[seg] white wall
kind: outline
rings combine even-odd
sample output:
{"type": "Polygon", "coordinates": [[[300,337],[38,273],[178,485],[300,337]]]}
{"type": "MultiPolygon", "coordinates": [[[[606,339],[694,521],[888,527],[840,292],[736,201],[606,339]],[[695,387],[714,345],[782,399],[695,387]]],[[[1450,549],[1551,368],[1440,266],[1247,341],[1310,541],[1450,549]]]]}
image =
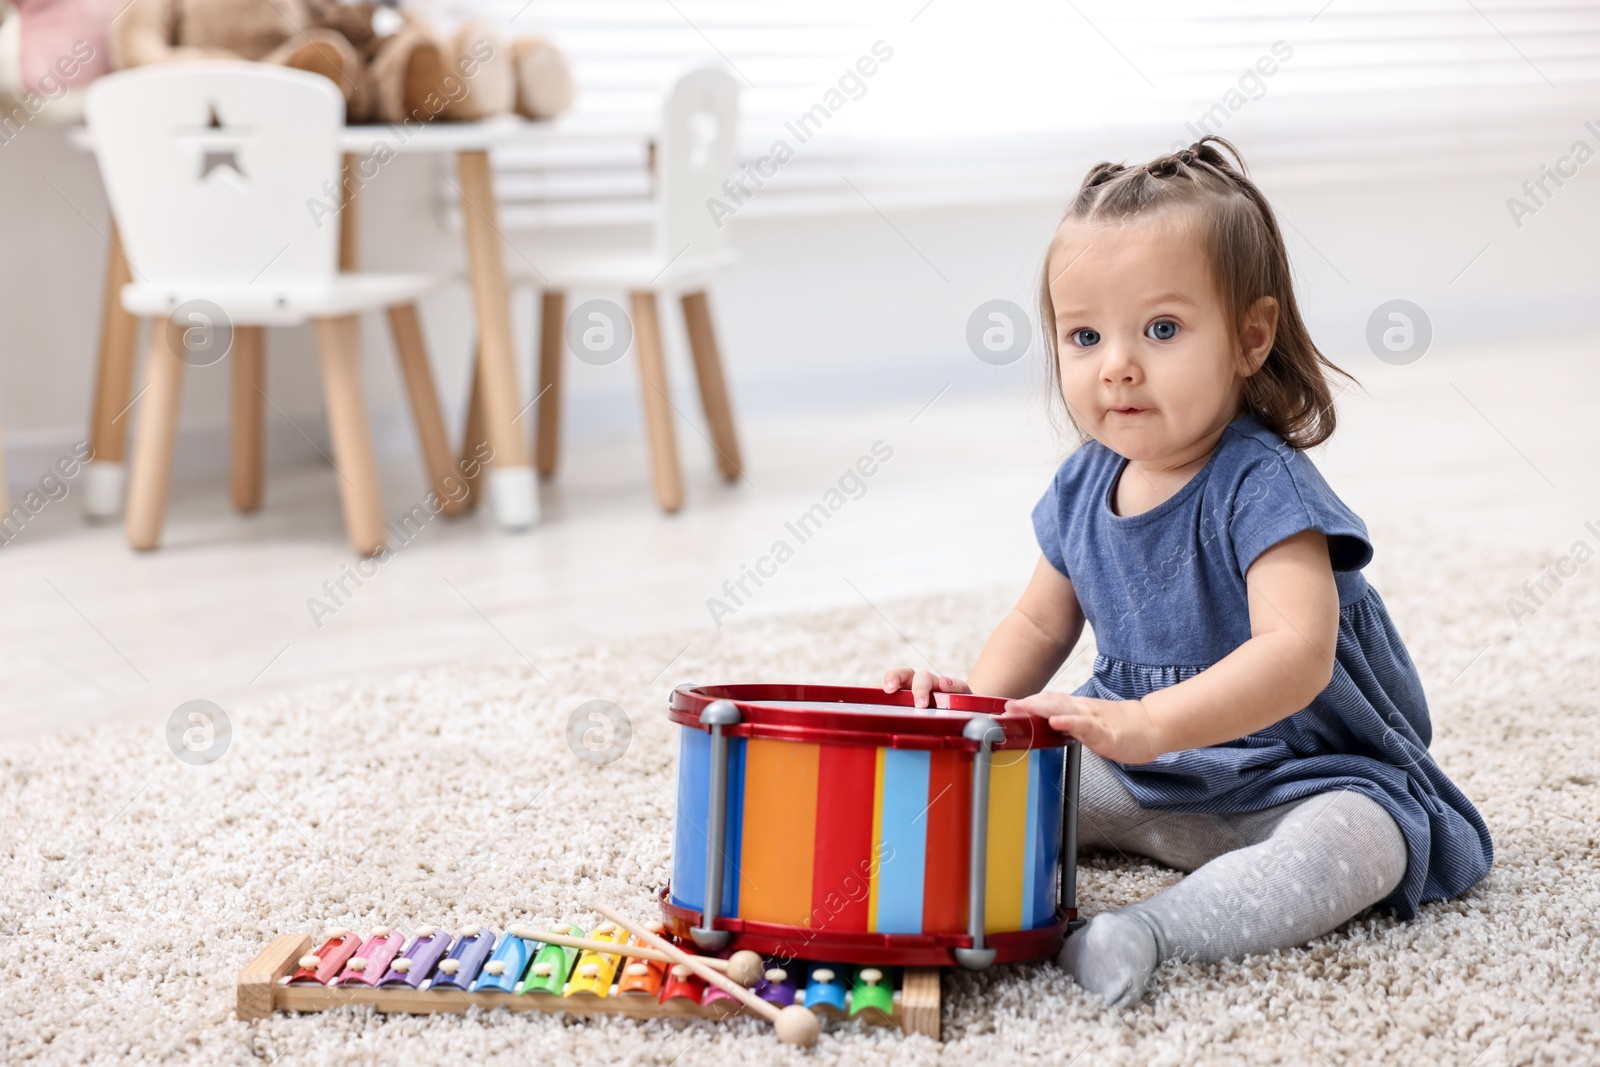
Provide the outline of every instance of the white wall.
{"type": "MultiPolygon", "coordinates": [[[[1036,387],[1042,373],[1035,357],[1006,369],[983,366],[964,347],[966,317],[983,301],[1003,296],[1031,308],[1040,258],[1058,210],[1052,205],[1010,205],[813,217],[738,220],[742,264],[714,290],[714,305],[739,415],[752,420],[769,411],[901,397],[912,412],[948,382],[961,389],[1036,387]]],[[[1404,374],[1370,356],[1362,338],[1372,308],[1396,296],[1413,300],[1429,311],[1440,350],[1456,342],[1527,342],[1584,326],[1600,289],[1592,237],[1600,228],[1600,178],[1585,167],[1518,229],[1505,206],[1524,181],[1569,148],[1555,142],[1546,154],[1492,173],[1466,170],[1332,183],[1301,174],[1257,174],[1285,223],[1305,308],[1324,351],[1359,374],[1404,374]]],[[[0,410],[12,486],[27,483],[86,432],[106,253],[107,208],[91,158],[67,146],[62,129],[29,128],[0,149],[0,410]]],[[[444,223],[440,162],[401,157],[364,190],[362,252],[365,267],[459,271],[461,238],[444,223]]],[[[639,432],[640,414],[630,359],[599,369],[568,357],[568,442],[639,432]]],[[[275,331],[270,338],[269,394],[277,408],[309,436],[322,441],[320,389],[309,329],[275,331]]],[[[224,467],[227,361],[189,374],[178,466],[191,475],[224,467]]],[[[426,302],[424,315],[448,418],[459,426],[472,328],[465,288],[457,283],[426,302]]],[[[365,322],[369,398],[384,450],[409,452],[407,421],[381,319],[365,322]]],[[[613,232],[517,235],[507,261],[513,272],[539,263],[558,241],[619,242],[642,234],[613,232]]],[[[698,418],[675,307],[665,317],[680,408],[698,418]]],[[[533,299],[526,290],[517,299],[516,324],[525,397],[531,397],[533,299]]],[[[274,463],[315,456],[295,428],[268,411],[274,463]]],[[[1063,174],[1062,201],[1080,175],[1063,174]]]]}

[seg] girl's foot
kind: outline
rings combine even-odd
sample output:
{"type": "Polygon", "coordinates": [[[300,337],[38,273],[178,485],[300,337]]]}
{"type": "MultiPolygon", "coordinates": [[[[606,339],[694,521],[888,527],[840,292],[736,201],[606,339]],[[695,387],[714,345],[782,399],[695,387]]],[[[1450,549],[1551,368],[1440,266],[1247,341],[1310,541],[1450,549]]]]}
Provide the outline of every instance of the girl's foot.
{"type": "Polygon", "coordinates": [[[1159,961],[1154,934],[1139,918],[1114,911],[1100,914],[1068,938],[1057,960],[1081,987],[1098,995],[1116,1008],[1130,1008],[1142,999],[1159,961]]]}

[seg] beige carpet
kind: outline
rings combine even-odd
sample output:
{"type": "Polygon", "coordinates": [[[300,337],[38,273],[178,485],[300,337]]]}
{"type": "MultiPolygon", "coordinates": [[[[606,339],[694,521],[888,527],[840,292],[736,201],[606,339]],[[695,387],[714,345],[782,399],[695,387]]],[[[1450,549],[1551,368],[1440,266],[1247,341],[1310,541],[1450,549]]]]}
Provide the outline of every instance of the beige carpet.
{"type": "MultiPolygon", "coordinates": [[[[1122,1017],[1083,994],[1050,963],[945,977],[944,1044],[849,1025],[830,1030],[810,1054],[782,1048],[754,1021],[643,1022],[497,1014],[384,1018],[354,1010],[244,1024],[231,1015],[235,972],[274,934],[343,925],[541,921],[581,917],[581,901],[605,898],[643,917],[669,866],[674,763],[663,697],[676,681],[863,680],[916,657],[900,634],[946,671],[964,671],[1006,602],[1005,593],[947,595],[738,625],[561,654],[528,650],[544,680],[518,661],[462,666],[231,709],[235,735],[222,761],[199,768],[175,760],[158,723],[57,736],[0,750],[0,989],[0,1062],[592,1063],[969,1063],[977,1060],[1099,1063],[1571,1063],[1596,1061],[1597,824],[1600,562],[1587,563],[1519,630],[1504,603],[1550,559],[1473,543],[1457,531],[1374,528],[1376,580],[1425,677],[1436,725],[1435,754],[1486,816],[1498,847],[1493,873],[1462,900],[1427,906],[1410,924],[1369,916],[1302,950],[1210,968],[1168,964],[1148,1003],[1122,1017]],[[598,769],[571,756],[562,735],[569,711],[595,697],[629,709],[636,731],[621,762],[598,769]]],[[[1147,897],[1177,877],[1151,865],[1095,860],[1083,876],[1082,899],[1090,912],[1147,897]]],[[[1066,672],[1076,682],[1091,658],[1084,654],[1066,672]]]]}

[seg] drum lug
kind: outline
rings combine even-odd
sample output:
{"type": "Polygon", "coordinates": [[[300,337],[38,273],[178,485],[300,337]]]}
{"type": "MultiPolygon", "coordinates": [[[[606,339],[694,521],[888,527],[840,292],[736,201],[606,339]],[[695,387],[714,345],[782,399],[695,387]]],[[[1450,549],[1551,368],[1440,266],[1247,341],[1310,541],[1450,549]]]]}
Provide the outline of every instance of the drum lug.
{"type": "Polygon", "coordinates": [[[730,700],[717,700],[709,704],[700,714],[700,724],[709,727],[711,735],[711,758],[707,831],[708,837],[704,903],[701,915],[702,925],[690,928],[690,935],[699,947],[708,951],[715,951],[725,947],[732,932],[715,929],[715,921],[721,909],[723,850],[726,830],[728,741],[723,728],[740,722],[742,717],[737,705],[730,700]]]}
{"type": "Polygon", "coordinates": [[[953,949],[958,962],[967,969],[980,970],[992,965],[996,951],[985,947],[987,836],[991,758],[993,744],[1004,740],[1004,730],[992,717],[974,716],[963,729],[963,737],[980,745],[973,762],[969,871],[969,933],[973,947],[953,949]]]}
{"type": "Polygon", "coordinates": [[[1077,859],[1082,747],[1080,741],[1074,740],[1069,743],[1064,766],[1062,827],[1059,859],[1058,890],[1061,905],[1069,915],[1075,915],[1077,910],[1077,859]]]}
{"type": "Polygon", "coordinates": [[[985,970],[994,962],[996,950],[989,948],[963,948],[958,947],[952,950],[959,964],[970,970],[985,970]]]}
{"type": "Polygon", "coordinates": [[[732,935],[729,931],[716,930],[703,927],[693,927],[690,931],[691,936],[697,946],[705,951],[712,952],[719,951],[725,947],[732,935]]]}

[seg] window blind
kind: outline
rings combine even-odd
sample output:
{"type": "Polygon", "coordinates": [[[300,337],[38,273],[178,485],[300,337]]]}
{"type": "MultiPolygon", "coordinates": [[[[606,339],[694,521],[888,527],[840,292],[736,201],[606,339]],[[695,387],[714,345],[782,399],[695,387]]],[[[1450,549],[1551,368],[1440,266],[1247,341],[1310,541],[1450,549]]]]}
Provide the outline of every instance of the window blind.
{"type": "MultiPolygon", "coordinates": [[[[1139,159],[1213,131],[1239,142],[1253,170],[1281,178],[1367,180],[1460,167],[1534,170],[1582,137],[1600,146],[1582,122],[1600,117],[1600,6],[1586,0],[1396,0],[1243,0],[1115,2],[1111,0],[813,0],[452,0],[448,17],[477,14],[514,33],[546,35],[567,52],[580,88],[573,123],[648,124],[674,74],[700,62],[723,63],[741,83],[740,159],[752,166],[784,142],[793,154],[740,210],[741,217],[1016,201],[1061,201],[1095,158],[1139,159]]],[[[497,180],[507,226],[553,226],[640,221],[649,217],[647,160],[638,139],[620,138],[537,152],[506,151],[496,156],[497,180]]]]}

